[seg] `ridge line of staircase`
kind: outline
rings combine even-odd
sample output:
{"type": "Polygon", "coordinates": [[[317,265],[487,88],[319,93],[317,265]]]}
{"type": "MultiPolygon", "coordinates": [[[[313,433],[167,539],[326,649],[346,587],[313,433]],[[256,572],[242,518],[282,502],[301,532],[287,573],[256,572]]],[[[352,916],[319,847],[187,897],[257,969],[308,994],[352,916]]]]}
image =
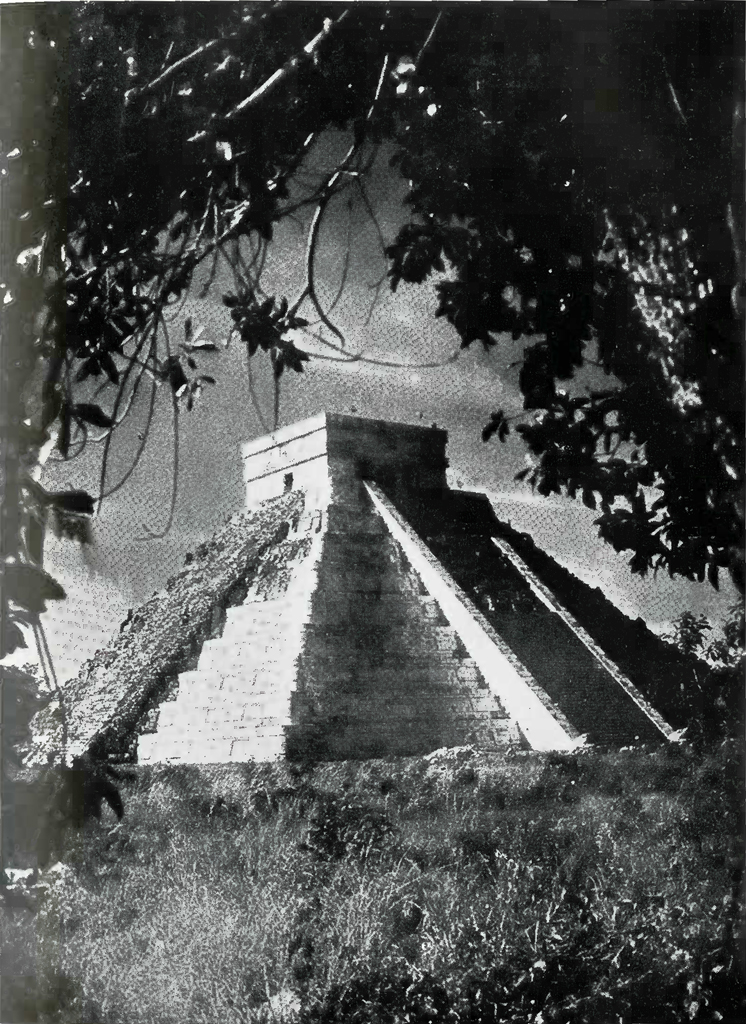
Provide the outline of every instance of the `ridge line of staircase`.
{"type": "Polygon", "coordinates": [[[476,662],[490,688],[517,723],[532,748],[544,750],[574,749],[583,743],[583,739],[530,673],[503,641],[479,610],[375,482],[366,480],[364,485],[371,500],[394,538],[400,543],[405,554],[476,662]]]}
{"type": "Polygon", "coordinates": [[[567,609],[558,600],[507,542],[493,536],[491,541],[520,572],[536,595],[551,611],[559,616],[610,675],[621,687],[664,736],[669,740],[673,737],[674,731],[657,711],[649,703],[635,686],[605,654],[600,647],[567,609]]]}

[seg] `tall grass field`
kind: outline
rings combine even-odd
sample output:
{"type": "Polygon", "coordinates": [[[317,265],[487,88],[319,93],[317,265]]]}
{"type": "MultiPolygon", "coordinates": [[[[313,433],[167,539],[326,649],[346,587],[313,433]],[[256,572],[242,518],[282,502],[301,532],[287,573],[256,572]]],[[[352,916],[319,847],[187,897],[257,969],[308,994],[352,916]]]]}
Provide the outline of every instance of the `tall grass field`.
{"type": "Polygon", "coordinates": [[[49,866],[2,917],[3,973],[0,1020],[82,1024],[234,1024],[281,1021],[309,1024],[378,1024],[444,1022],[545,1024],[743,1021],[742,770],[737,743],[728,740],[706,752],[677,743],[658,750],[586,751],[566,755],[442,750],[425,757],[301,766],[281,765],[139,767],[121,789],[127,810],[120,824],[106,806],[101,818],[62,832],[49,866]]]}

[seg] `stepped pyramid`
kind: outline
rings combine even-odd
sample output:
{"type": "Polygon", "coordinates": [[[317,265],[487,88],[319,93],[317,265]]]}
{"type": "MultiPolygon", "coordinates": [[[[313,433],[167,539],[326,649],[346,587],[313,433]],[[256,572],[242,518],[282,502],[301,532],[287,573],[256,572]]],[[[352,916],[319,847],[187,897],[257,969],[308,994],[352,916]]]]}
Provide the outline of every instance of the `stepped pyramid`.
{"type": "MultiPolygon", "coordinates": [[[[585,740],[610,745],[666,740],[672,730],[633,684],[517,552],[483,495],[448,491],[445,431],[326,413],[243,446],[247,504],[166,588],[133,616],[107,650],[96,655],[68,686],[68,750],[148,763],[238,762],[282,758],[342,759],[426,753],[439,747],[472,744],[489,750],[521,745],[539,749],[572,749],[585,740]]],[[[42,757],[54,716],[36,721],[36,757],[42,757]]]]}

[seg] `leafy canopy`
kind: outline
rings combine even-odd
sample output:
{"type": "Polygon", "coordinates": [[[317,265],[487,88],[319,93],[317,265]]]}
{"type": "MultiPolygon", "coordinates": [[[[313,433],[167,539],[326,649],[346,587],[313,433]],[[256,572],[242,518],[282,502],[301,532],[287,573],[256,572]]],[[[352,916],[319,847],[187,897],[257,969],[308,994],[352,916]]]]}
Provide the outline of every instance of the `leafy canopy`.
{"type": "MultiPolygon", "coordinates": [[[[618,550],[629,550],[633,572],[660,569],[717,585],[723,569],[742,587],[743,356],[741,340],[743,302],[741,5],[428,5],[196,4],[47,5],[2,13],[20,67],[6,94],[4,205],[14,259],[5,275],[3,391],[9,396],[2,428],[18,444],[18,474],[5,489],[3,566],[33,559],[33,525],[53,510],[62,531],[80,535],[95,502],[81,493],[49,495],[32,477],[50,447],[71,459],[88,443],[102,445],[102,498],[112,433],[145,394],[148,420],[131,468],[107,493],[123,485],[142,455],[158,393],[170,396],[176,438],[179,412],[213,382],[194,357],[211,348],[186,321],[183,341],[169,336],[164,311],[187,295],[197,269],[206,264],[208,289],[224,262],[236,283],[226,302],[247,355],[269,354],[277,388],[285,368],[300,372],[309,357],[302,340],[312,314],[325,344],[344,355],[344,339],[315,291],[319,230],[332,198],[356,188],[375,221],[366,182],[382,143],[392,152],[391,171],[409,182],[403,226],[386,250],[391,287],[438,276],[439,309],[467,345],[501,346],[507,334],[524,342],[519,378],[526,413],[517,427],[535,461],[522,475],[542,494],[566,493],[599,510],[599,534],[618,550]],[[305,286],[298,296],[266,295],[261,271],[278,222],[301,213],[308,216],[305,286]],[[346,132],[350,148],[328,175],[308,175],[309,158],[331,128],[346,132]]],[[[484,438],[507,438],[511,421],[499,410],[485,427],[484,438]]],[[[28,607],[21,592],[11,596],[20,615],[28,607]]]]}

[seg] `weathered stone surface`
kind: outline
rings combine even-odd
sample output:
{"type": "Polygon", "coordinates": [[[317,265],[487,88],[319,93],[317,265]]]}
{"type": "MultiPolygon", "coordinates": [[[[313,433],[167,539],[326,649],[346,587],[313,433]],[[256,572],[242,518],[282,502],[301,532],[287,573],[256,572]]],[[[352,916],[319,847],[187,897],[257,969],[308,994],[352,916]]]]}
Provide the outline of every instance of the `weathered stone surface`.
{"type": "Polygon", "coordinates": [[[136,612],[109,646],[84,664],[77,678],[65,686],[65,722],[58,706],[52,705],[32,720],[32,744],[26,761],[31,765],[59,759],[66,723],[68,757],[86,751],[99,741],[111,744],[116,734],[126,734],[146,712],[174,674],[200,649],[205,638],[210,635],[216,610],[241,600],[252,579],[262,554],[284,541],[304,510],[304,495],[297,491],[272,500],[253,512],[237,514],[206,544],[199,548],[190,564],[168,582],[165,593],[157,594],[136,612]]]}
{"type": "Polygon", "coordinates": [[[195,668],[181,673],[176,701],[161,710],[155,732],[138,740],[139,762],[225,762],[251,759],[265,762],[285,755],[285,728],[290,722],[290,703],[296,675],[295,664],[301,649],[303,627],[308,618],[311,595],[316,586],[316,570],[321,542],[322,517],[318,511],[311,511],[294,523],[294,533],[278,544],[267,548],[256,565],[242,604],[227,611],[222,635],[206,640],[195,668]]]}

